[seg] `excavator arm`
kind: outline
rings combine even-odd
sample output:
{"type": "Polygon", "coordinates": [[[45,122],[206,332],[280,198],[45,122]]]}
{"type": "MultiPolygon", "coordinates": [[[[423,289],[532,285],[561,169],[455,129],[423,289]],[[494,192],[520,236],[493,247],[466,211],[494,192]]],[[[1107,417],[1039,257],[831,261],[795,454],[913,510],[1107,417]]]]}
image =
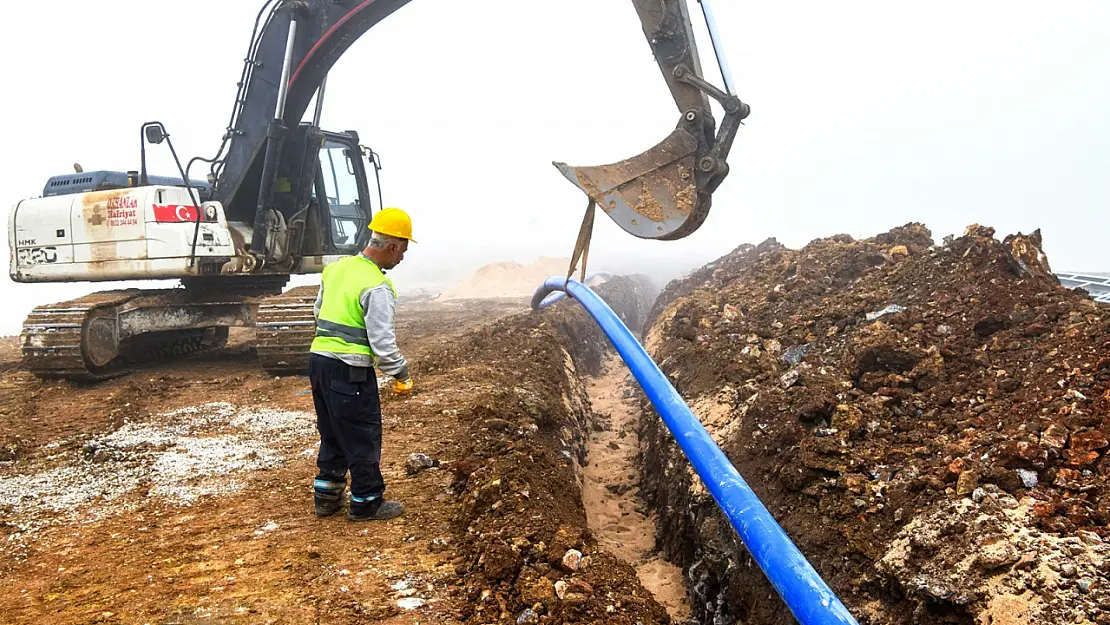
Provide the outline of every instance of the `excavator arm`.
{"type": "Polygon", "coordinates": [[[211,160],[215,199],[222,202],[230,220],[254,223],[250,251],[257,256],[268,257],[270,250],[264,249],[268,231],[273,225],[273,199],[279,165],[302,160],[297,142],[286,142],[287,134],[298,125],[314,95],[319,93],[322,100],[326,76],[338,59],[369,29],[408,3],[409,0],[266,0],[256,20],[228,131],[218,154],[211,160]]]}
{"type": "MultiPolygon", "coordinates": [[[[214,198],[222,202],[230,219],[254,223],[250,252],[265,257],[266,231],[272,227],[273,198],[279,164],[297,158],[295,142],[285,143],[287,134],[300,123],[314,95],[321,99],[328,71],[360,36],[411,0],[267,0],[259,13],[229,127],[218,155],[211,161],[214,198]]],[[[723,92],[704,80],[686,0],[632,0],[655,58],[679,109],[680,121],[672,133],[654,148],[618,164],[575,168],[562,163],[554,163],[564,175],[596,202],[620,227],[639,238],[680,239],[695,231],[708,215],[712,193],[728,173],[726,159],[739,123],[750,110],[732,94],[723,92]],[[720,102],[726,114],[718,131],[709,104],[709,97],[720,102]]]]}
{"type": "Polygon", "coordinates": [[[731,84],[708,0],[698,0],[703,9],[728,92],[723,92],[704,79],[700,60],[686,0],[632,0],[652,51],[681,115],[678,125],[672,133],[656,146],[637,156],[614,164],[589,167],[572,167],[560,162],[553,163],[570,181],[578,186],[625,231],[642,238],[666,240],[681,239],[696,231],[709,214],[713,193],[729,172],[726,160],[740,124],[750,113],[750,107],[731,93],[731,84]],[[724,116],[718,132],[709,103],[710,97],[718,101],[724,110],[724,116]]]}
{"type": "MultiPolygon", "coordinates": [[[[91,381],[116,376],[143,359],[223,346],[233,325],[258,327],[258,356],[264,370],[278,375],[304,372],[314,327],[311,297],[281,292],[290,274],[319,271],[332,256],[352,253],[366,242],[370,195],[357,132],[323,132],[320,123],[327,73],[358,38],[410,0],[263,0],[248,49],[224,144],[212,159],[196,157],[183,167],[163,126],[156,121],[142,125],[141,170],[85,172],[52,177],[41,197],[19,202],[10,217],[11,276],[19,282],[181,279],[183,289],[110,291],[36,308],[25,322],[20,345],[25,364],[36,376],[91,381]],[[146,143],[167,143],[182,179],[146,174],[146,143]],[[207,186],[193,182],[188,172],[197,161],[212,164],[207,186]],[[315,95],[316,107],[312,122],[302,121],[315,95]]],[[[722,55],[716,49],[726,92],[704,81],[686,0],[631,0],[678,109],[679,123],[662,143],[632,159],[610,165],[578,168],[556,163],[565,176],[591,198],[582,231],[588,235],[598,206],[630,234],[649,239],[678,239],[696,231],[708,213],[712,194],[728,172],[726,159],[739,123],[749,111],[735,96],[722,55]],[[725,112],[718,128],[709,106],[715,99],[725,112]]],[[[719,40],[705,0],[700,0],[715,47],[719,40]]],[[[588,257],[589,237],[580,235],[582,258],[588,257]]]]}

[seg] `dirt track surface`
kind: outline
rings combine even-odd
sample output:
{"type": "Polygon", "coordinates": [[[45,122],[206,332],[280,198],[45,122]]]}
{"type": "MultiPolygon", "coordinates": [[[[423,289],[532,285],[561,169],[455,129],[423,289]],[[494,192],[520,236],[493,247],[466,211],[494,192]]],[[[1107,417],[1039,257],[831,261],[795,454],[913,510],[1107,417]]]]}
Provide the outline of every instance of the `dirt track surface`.
{"type": "MultiPolygon", "coordinates": [[[[831,236],[794,251],[772,241],[740,248],[685,280],[669,285],[654,309],[645,345],[786,531],[857,617],[868,625],[908,624],[1013,625],[1110,622],[1110,492],[1106,480],[1110,470],[1110,308],[1057,284],[1040,249],[1039,235],[995,237],[992,229],[972,225],[964,236],[935,245],[924,226],[910,224],[867,240],[831,236]]],[[[661,510],[659,534],[667,554],[685,567],[691,579],[698,622],[788,623],[789,615],[733,534],[657,419],[647,419],[644,471],[649,499],[661,510]]]]}
{"type": "MultiPolygon", "coordinates": [[[[386,495],[406,503],[407,516],[382,525],[313,518],[311,493],[316,441],[306,378],[272,378],[257,369],[249,333],[235,333],[229,348],[89,387],[39,381],[18,369],[13,342],[0,347],[0,609],[6,623],[232,623],[663,624],[689,612],[693,625],[776,624],[794,622],[642,395],[614,368],[607,342],[576,302],[567,299],[541,314],[527,312],[523,301],[420,302],[401,305],[400,344],[412,361],[417,391],[408,399],[384,395],[386,495]],[[405,461],[416,452],[439,461],[433,469],[409,471],[405,461]],[[689,593],[684,604],[672,569],[659,556],[680,567],[689,593]]],[[[837,235],[792,251],[773,241],[743,247],[667,288],[657,300],[642,280],[619,278],[595,288],[627,322],[787,533],[863,625],[1110,625],[1110,308],[1057,284],[1040,249],[1039,234],[998,238],[981,226],[939,245],[916,223],[863,241],[837,235]]]]}
{"type": "MultiPolygon", "coordinates": [[[[260,370],[253,355],[250,331],[232,328],[228,348],[218,353],[199,355],[151,366],[125,377],[92,386],[40,380],[19,368],[18,338],[0,338],[0,461],[57,453],[91,436],[120,427],[125,420],[139,419],[151,414],[217,400],[255,403],[311,411],[311,398],[296,394],[308,387],[306,378],[296,377],[275,379],[260,370]]],[[[405,313],[398,318],[398,341],[414,358],[443,345],[466,330],[503,315],[527,309],[527,300],[498,300],[464,301],[443,304],[401,300],[405,313]]]]}
{"type": "MultiPolygon", "coordinates": [[[[408,400],[385,396],[385,471],[390,495],[409,504],[408,515],[390,524],[354,524],[339,516],[318,521],[312,514],[311,484],[316,448],[311,396],[306,377],[273,378],[262,372],[251,356],[249,333],[240,332],[226,351],[158,366],[127,377],[88,387],[38,380],[11,364],[0,379],[5,464],[0,465],[0,577],[0,613],[5,623],[342,623],[382,619],[386,622],[451,621],[444,580],[454,572],[442,554],[452,537],[447,489],[451,478],[443,471],[427,471],[410,479],[402,469],[409,452],[449,457],[456,420],[442,413],[459,404],[464,387],[438,392],[425,388],[437,382],[414,365],[419,390],[408,400]],[[425,605],[409,611],[397,603],[405,601],[425,605]]],[[[455,305],[403,304],[398,324],[400,345],[415,363],[468,329],[524,307],[523,303],[466,302],[455,305]]]]}
{"type": "MultiPolygon", "coordinates": [[[[537,623],[666,623],[666,611],[639,582],[634,569],[598,547],[589,530],[579,488],[591,408],[582,374],[599,372],[605,342],[572,301],[535,316],[519,301],[405,303],[399,309],[399,341],[412,362],[416,389],[408,399],[383,393],[386,494],[407,504],[406,516],[387,523],[352,523],[342,514],[324,520],[313,517],[311,491],[316,445],[311,395],[306,377],[273,378],[261,372],[253,360],[249,334],[236,333],[223,353],[192,357],[89,387],[37,380],[10,362],[0,378],[0,432],[6,451],[0,466],[0,612],[5,623],[537,623]],[[404,465],[412,453],[426,454],[440,465],[411,475],[404,465]]],[[[643,300],[630,313],[641,318],[647,307],[643,300]]]]}
{"type": "Polygon", "coordinates": [[[589,394],[592,410],[587,460],[584,470],[582,492],[590,528],[597,538],[600,545],[634,567],[640,580],[665,607],[675,622],[686,623],[690,614],[683,571],[657,554],[654,526],[657,521],[644,504],[639,489],[641,479],[637,463],[640,448],[639,435],[639,405],[635,395],[636,384],[619,357],[613,354],[603,364],[603,375],[589,381],[589,394]]]}

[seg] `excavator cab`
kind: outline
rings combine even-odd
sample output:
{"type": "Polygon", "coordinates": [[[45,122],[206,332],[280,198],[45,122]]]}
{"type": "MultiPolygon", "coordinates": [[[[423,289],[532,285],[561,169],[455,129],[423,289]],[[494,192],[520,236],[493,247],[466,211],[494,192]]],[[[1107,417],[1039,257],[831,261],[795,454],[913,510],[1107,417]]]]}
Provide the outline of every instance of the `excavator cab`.
{"type": "MultiPolygon", "coordinates": [[[[283,143],[269,207],[265,250],[272,270],[288,271],[303,259],[319,259],[355,254],[365,246],[369,237],[367,226],[375,211],[381,208],[377,155],[361,144],[356,131],[334,132],[320,130],[314,123],[303,123],[289,131],[283,143]]],[[[252,215],[233,205],[228,212],[237,214],[243,226],[252,215]]]]}
{"type": "Polygon", "coordinates": [[[326,217],[327,225],[324,242],[320,252],[324,255],[348,255],[356,253],[365,246],[369,234],[367,227],[374,211],[381,209],[380,200],[376,208],[373,203],[374,191],[381,198],[377,175],[372,182],[367,174],[367,163],[373,166],[376,175],[378,168],[374,153],[358,143],[357,136],[352,133],[326,133],[317,158],[318,168],[315,184],[311,194],[312,202],[326,217]]]}

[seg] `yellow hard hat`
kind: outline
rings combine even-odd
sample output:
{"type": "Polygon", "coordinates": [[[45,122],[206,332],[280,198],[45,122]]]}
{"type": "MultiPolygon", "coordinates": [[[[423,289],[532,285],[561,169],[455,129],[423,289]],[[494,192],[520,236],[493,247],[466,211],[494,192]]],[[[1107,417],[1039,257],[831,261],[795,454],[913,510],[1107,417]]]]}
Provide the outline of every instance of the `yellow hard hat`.
{"type": "Polygon", "coordinates": [[[389,207],[383,209],[376,214],[368,226],[369,230],[390,236],[406,239],[415,243],[412,237],[412,223],[410,217],[401,209],[389,207]]]}

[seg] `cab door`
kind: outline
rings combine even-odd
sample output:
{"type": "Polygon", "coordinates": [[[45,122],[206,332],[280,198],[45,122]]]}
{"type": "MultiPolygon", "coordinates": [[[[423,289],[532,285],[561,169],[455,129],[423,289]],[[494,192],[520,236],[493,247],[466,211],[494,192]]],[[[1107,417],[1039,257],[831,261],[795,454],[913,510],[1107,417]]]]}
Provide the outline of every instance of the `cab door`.
{"type": "Polygon", "coordinates": [[[322,224],[327,238],[326,244],[330,253],[347,255],[356,253],[365,247],[369,239],[368,225],[373,212],[368,187],[365,168],[362,162],[362,150],[350,136],[325,133],[325,140],[318,156],[319,164],[316,186],[313,195],[327,223],[322,224]]]}

